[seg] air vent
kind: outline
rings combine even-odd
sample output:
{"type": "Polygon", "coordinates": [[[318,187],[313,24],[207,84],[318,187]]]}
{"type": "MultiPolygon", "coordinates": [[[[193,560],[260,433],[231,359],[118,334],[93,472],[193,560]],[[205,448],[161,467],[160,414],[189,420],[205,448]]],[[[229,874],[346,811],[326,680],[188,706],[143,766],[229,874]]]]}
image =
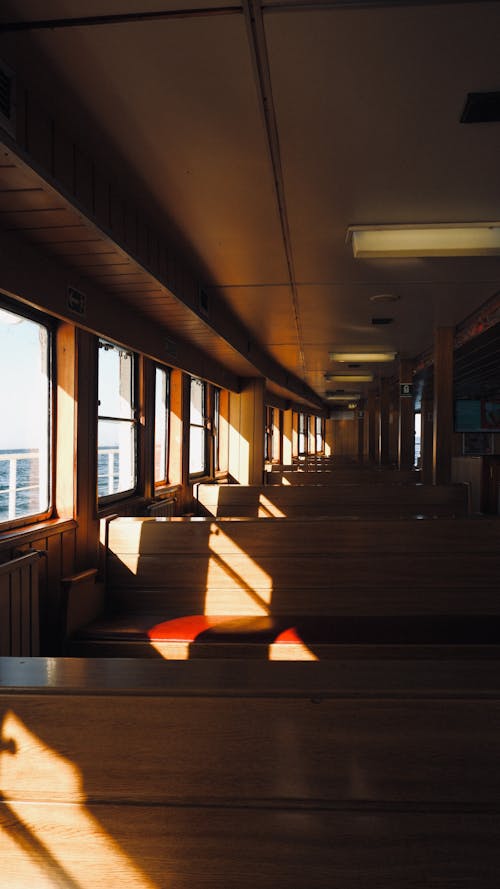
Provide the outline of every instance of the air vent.
{"type": "Polygon", "coordinates": [[[377,326],[388,325],[394,322],[394,318],[390,317],[373,317],[371,320],[371,324],[377,326]]]}
{"type": "Polygon", "coordinates": [[[500,122],[500,92],[477,92],[468,94],[463,112],[459,122],[463,123],[477,123],[500,122]]]}
{"type": "Polygon", "coordinates": [[[15,116],[14,93],[14,77],[13,72],[0,61],[0,125],[12,135],[15,135],[15,116]]]}

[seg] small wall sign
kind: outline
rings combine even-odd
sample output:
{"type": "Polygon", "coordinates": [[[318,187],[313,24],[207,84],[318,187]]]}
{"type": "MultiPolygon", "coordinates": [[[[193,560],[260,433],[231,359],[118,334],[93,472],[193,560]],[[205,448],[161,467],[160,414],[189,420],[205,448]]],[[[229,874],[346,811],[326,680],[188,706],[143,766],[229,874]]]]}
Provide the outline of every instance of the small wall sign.
{"type": "Polygon", "coordinates": [[[413,397],[413,383],[400,383],[400,398],[409,397],[413,397]]]}
{"type": "Polygon", "coordinates": [[[68,287],[67,292],[67,309],[80,317],[85,317],[86,313],[86,295],[72,287],[68,287]]]}

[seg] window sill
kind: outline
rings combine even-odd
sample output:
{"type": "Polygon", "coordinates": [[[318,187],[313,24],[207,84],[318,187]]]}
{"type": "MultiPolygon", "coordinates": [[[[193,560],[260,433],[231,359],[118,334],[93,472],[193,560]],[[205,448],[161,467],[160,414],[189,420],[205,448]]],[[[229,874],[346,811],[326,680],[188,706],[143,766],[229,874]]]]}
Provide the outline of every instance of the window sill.
{"type": "Polygon", "coordinates": [[[53,536],[78,527],[78,522],[73,519],[65,519],[57,518],[43,521],[27,526],[20,527],[0,532],[0,550],[31,543],[34,540],[39,540],[40,538],[53,536]]]}
{"type": "Polygon", "coordinates": [[[155,490],[152,498],[153,502],[165,499],[169,499],[173,495],[179,493],[182,489],[182,484],[167,484],[163,486],[158,486],[155,490]]]}

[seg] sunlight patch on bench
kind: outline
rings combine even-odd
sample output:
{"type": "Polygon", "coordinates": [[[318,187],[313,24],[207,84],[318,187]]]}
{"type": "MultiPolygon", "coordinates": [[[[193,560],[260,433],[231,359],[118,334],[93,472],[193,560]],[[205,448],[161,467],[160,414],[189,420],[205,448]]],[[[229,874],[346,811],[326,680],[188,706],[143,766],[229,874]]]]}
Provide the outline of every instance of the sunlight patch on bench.
{"type": "Polygon", "coordinates": [[[263,514],[266,515],[266,514],[272,517],[286,517],[286,514],[275,504],[264,495],[262,493],[259,498],[259,517],[261,517],[261,506],[263,509],[263,514]]]}
{"type": "Polygon", "coordinates": [[[82,774],[76,765],[48,746],[25,725],[11,710],[7,712],[4,722],[0,759],[1,791],[4,797],[2,808],[6,823],[0,834],[0,855],[5,879],[6,862],[16,858],[16,885],[22,884],[40,889],[51,889],[55,886],[66,886],[70,889],[92,889],[101,882],[103,867],[112,877],[113,885],[125,886],[129,889],[159,889],[158,885],[139,870],[97,819],[86,810],[82,774]],[[13,843],[23,849],[22,854],[12,849],[13,843]],[[23,800],[11,800],[9,795],[22,796],[23,800]]]}
{"type": "Polygon", "coordinates": [[[265,615],[269,613],[273,590],[273,580],[265,570],[218,526],[213,526],[214,530],[209,539],[209,549],[211,553],[208,564],[204,613],[212,615],[226,614],[239,615],[265,615]]]}

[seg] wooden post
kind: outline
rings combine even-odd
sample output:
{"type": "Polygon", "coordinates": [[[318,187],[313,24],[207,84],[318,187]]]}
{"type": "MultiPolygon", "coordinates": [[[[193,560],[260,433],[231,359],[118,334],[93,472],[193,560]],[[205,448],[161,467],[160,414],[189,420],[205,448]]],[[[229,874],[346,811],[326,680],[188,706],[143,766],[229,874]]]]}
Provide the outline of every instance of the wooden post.
{"type": "Polygon", "coordinates": [[[438,327],[435,331],[434,358],[434,403],[433,418],[434,422],[433,437],[433,484],[448,484],[451,479],[451,466],[453,431],[453,361],[454,327],[438,327]]]}
{"type": "Polygon", "coordinates": [[[358,435],[357,448],[357,458],[360,465],[363,461],[364,455],[364,428],[366,412],[363,408],[357,411],[358,415],[357,424],[358,435]]]}
{"type": "Polygon", "coordinates": [[[420,462],[422,477],[422,482],[426,484],[432,484],[433,474],[433,405],[432,398],[428,395],[424,394],[422,397],[421,412],[421,453],[420,462]]]}
{"type": "Polygon", "coordinates": [[[292,465],[292,454],[293,422],[293,413],[292,409],[288,409],[283,412],[282,454],[282,461],[284,465],[292,465]]]}
{"type": "Polygon", "coordinates": [[[380,446],[379,447],[379,461],[381,465],[387,465],[391,463],[390,446],[390,431],[389,427],[390,409],[390,379],[382,377],[380,381],[380,414],[379,437],[380,446]]]}
{"type": "Polygon", "coordinates": [[[400,385],[399,404],[399,424],[398,447],[398,469],[411,469],[414,465],[414,404],[413,395],[405,395],[403,391],[405,386],[412,386],[413,374],[413,362],[408,359],[401,359],[400,364],[399,381],[400,385]]]}
{"type": "Polygon", "coordinates": [[[264,378],[252,378],[245,381],[245,386],[240,394],[230,393],[230,404],[229,473],[239,484],[262,484],[264,468],[264,441],[265,407],[264,401],[265,383],[264,378]]]}
{"type": "Polygon", "coordinates": [[[375,463],[377,456],[377,414],[376,393],[374,389],[370,389],[368,393],[367,407],[368,413],[368,458],[371,463],[375,463]]]}

